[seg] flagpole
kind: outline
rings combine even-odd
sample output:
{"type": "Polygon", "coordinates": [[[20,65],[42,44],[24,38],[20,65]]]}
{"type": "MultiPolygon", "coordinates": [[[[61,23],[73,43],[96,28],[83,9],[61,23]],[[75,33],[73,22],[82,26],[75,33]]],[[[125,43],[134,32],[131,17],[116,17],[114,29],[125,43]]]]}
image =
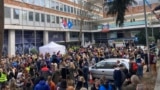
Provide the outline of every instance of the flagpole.
{"type": "Polygon", "coordinates": [[[145,0],[143,0],[144,13],[145,25],[145,30],[146,42],[147,48],[148,62],[148,67],[150,73],[150,57],[149,52],[150,52],[148,40],[148,33],[147,22],[146,9],[145,4],[145,0]]]}

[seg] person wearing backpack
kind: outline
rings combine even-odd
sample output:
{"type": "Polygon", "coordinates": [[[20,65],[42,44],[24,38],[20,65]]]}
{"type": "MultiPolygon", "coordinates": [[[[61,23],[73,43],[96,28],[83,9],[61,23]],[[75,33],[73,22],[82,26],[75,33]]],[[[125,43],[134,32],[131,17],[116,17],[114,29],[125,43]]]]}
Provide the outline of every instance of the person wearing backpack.
{"type": "Polygon", "coordinates": [[[129,76],[136,75],[138,67],[137,63],[135,61],[133,56],[131,59],[130,57],[130,63],[129,67],[130,65],[129,72],[129,76]]]}

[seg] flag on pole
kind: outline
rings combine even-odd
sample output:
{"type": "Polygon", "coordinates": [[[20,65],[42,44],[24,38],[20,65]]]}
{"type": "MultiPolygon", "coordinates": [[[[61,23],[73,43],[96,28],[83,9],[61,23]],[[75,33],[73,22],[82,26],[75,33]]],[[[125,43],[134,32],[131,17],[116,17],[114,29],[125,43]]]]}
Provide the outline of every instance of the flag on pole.
{"type": "Polygon", "coordinates": [[[68,24],[68,28],[71,29],[73,25],[73,24],[69,19],[68,24]]]}
{"type": "Polygon", "coordinates": [[[109,32],[109,24],[105,24],[107,25],[102,25],[102,31],[100,32],[109,32]]]}
{"type": "Polygon", "coordinates": [[[63,29],[67,27],[67,22],[64,18],[61,23],[61,26],[63,29]]]}

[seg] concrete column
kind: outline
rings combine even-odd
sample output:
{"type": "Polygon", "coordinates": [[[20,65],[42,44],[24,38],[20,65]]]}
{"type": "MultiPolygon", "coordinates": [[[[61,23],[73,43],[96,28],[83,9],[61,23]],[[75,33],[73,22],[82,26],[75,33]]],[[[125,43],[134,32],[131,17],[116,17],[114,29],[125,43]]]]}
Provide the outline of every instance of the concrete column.
{"type": "Polygon", "coordinates": [[[8,55],[10,56],[15,55],[15,30],[9,30],[8,35],[8,55]]]}
{"type": "Polygon", "coordinates": [[[66,42],[69,42],[70,40],[70,32],[66,32],[65,35],[66,33],[65,39],[66,37],[66,42]]]}
{"type": "Polygon", "coordinates": [[[43,43],[44,45],[49,43],[49,40],[48,31],[43,31],[43,43]]]}
{"type": "Polygon", "coordinates": [[[90,42],[93,44],[95,44],[94,33],[92,33],[91,38],[92,41],[90,42]]]}
{"type": "Polygon", "coordinates": [[[83,47],[85,43],[84,34],[82,31],[82,42],[81,43],[83,47]]]}

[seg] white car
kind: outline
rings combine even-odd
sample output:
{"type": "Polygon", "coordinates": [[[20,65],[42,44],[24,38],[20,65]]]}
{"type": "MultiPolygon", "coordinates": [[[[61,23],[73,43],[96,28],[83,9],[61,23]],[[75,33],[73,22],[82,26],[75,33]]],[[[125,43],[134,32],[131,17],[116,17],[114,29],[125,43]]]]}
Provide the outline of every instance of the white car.
{"type": "Polygon", "coordinates": [[[117,58],[112,58],[108,59],[105,59],[101,61],[90,67],[89,66],[89,70],[93,78],[102,78],[100,77],[104,76],[109,80],[113,80],[113,78],[114,66],[116,65],[117,61],[120,61],[120,64],[124,64],[122,65],[125,66],[129,71],[129,59],[117,58]]]}

